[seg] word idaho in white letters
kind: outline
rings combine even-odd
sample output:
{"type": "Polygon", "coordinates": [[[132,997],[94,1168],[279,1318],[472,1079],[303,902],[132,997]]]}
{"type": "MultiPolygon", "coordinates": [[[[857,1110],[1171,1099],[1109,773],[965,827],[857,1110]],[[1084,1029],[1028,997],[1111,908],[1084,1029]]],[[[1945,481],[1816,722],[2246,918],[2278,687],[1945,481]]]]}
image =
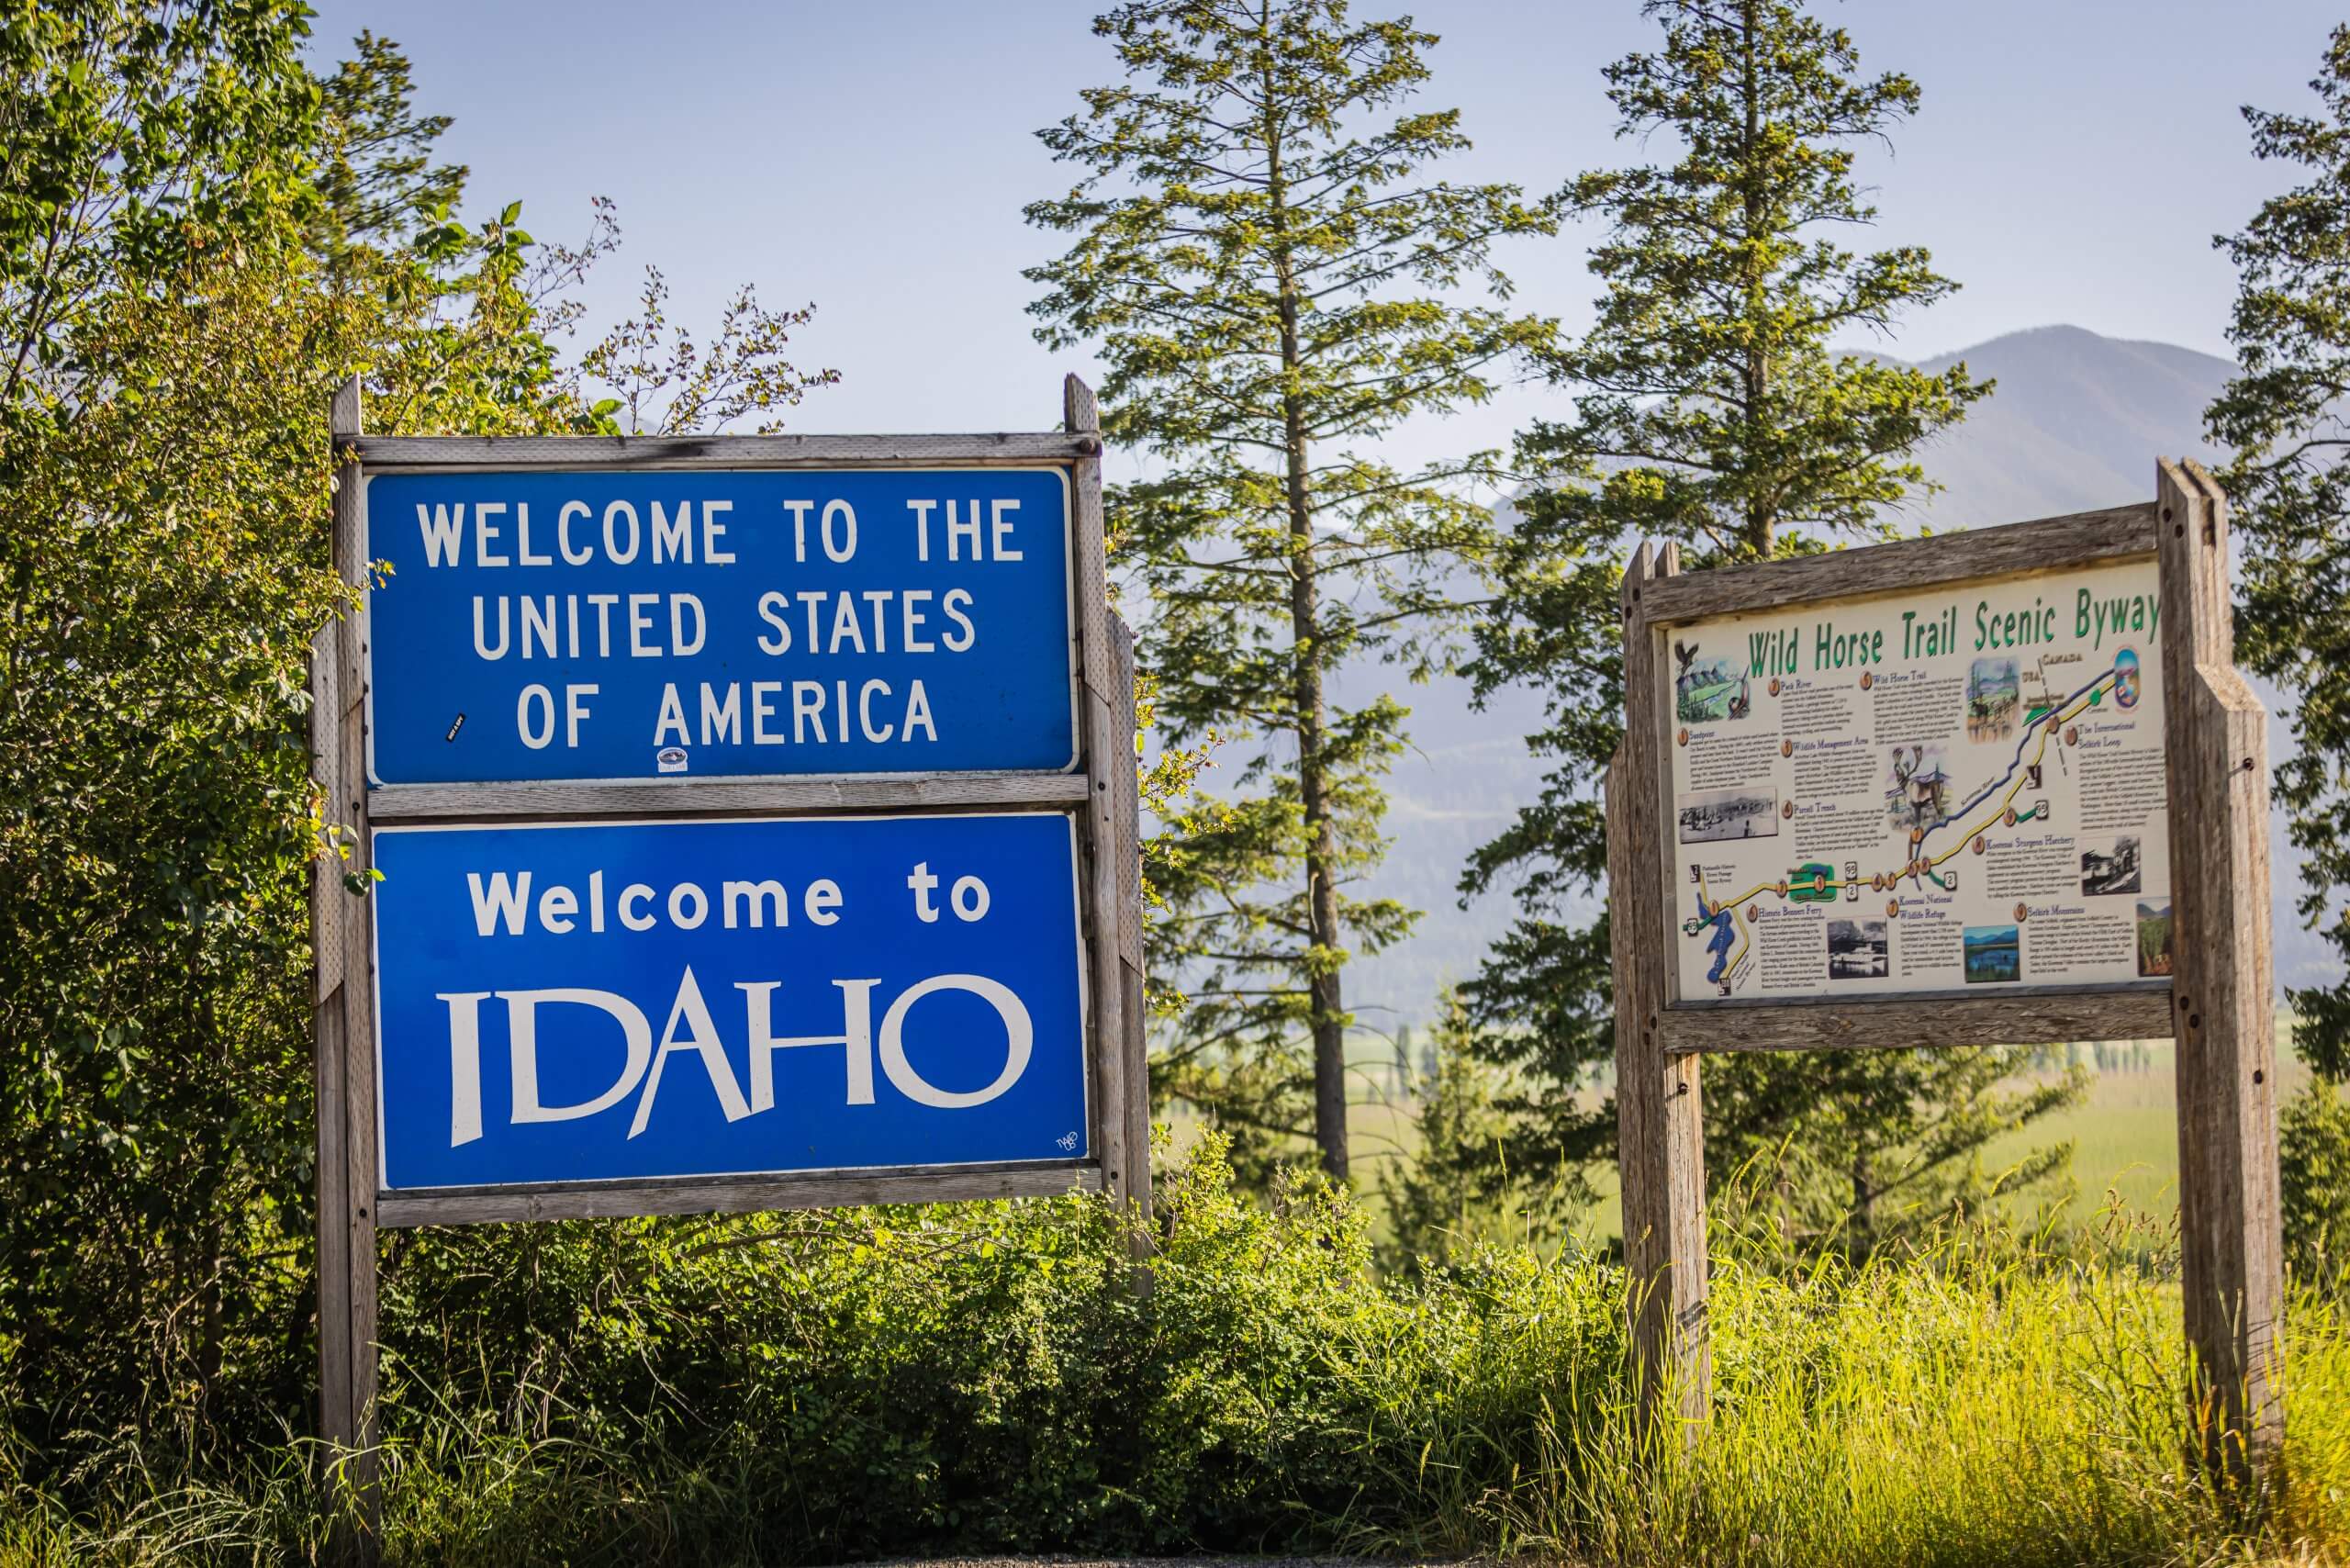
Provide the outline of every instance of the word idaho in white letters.
{"type": "Polygon", "coordinates": [[[669,1057],[683,1051],[697,1056],[729,1124],[774,1109],[774,1052],[782,1048],[841,1047],[845,1062],[845,1106],[875,1104],[873,1064],[877,1044],[883,1073],[895,1091],[921,1105],[958,1111],[989,1103],[1018,1083],[1033,1053],[1034,1025],[1026,1006],[1012,990],[990,978],[941,973],[901,991],[874,1027],[871,999],[878,980],[836,980],[844,1020],[838,1034],[779,1036],[773,1033],[773,1000],[780,981],[737,982],[744,997],[749,1087],[747,1096],[690,966],[684,972],[656,1047],[646,1013],[619,992],[585,988],[435,993],[448,1009],[452,1085],[450,1140],[453,1148],[483,1138],[481,1003],[495,1000],[506,1004],[512,1125],[585,1119],[612,1108],[642,1086],[627,1137],[633,1140],[648,1126],[669,1057]],[[1005,1028],[1005,1059],[992,1082],[973,1091],[942,1090],[922,1076],[908,1058],[902,1033],[912,1006],[932,994],[959,991],[979,997],[994,1009],[1005,1028]],[[567,1105],[543,1104],[538,1086],[538,1047],[541,1010],[556,1006],[592,1008],[618,1025],[625,1048],[621,1069],[610,1086],[588,1100],[567,1105]]]}

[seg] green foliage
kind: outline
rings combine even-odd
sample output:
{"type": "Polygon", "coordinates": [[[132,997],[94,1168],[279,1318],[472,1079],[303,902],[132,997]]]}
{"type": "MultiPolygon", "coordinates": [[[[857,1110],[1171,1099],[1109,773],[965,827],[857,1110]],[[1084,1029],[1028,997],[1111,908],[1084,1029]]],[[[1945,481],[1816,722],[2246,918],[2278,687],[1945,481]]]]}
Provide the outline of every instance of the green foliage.
{"type": "MultiPolygon", "coordinates": [[[[407,62],[375,38],[321,84],[302,67],[306,12],[292,4],[74,3],[0,9],[0,1388],[28,1471],[45,1472],[120,1432],[188,1455],[306,1422],[312,1354],[309,871],[326,845],[305,745],[308,650],[318,630],[352,604],[329,564],[328,394],[352,371],[367,373],[371,427],[497,432],[611,428],[554,342],[577,317],[561,292],[612,241],[608,214],[580,252],[538,247],[512,206],[470,229],[449,217],[463,174],[430,157],[442,122],[413,115],[407,62]]],[[[753,416],[799,395],[775,330],[754,315],[723,323],[690,417],[753,416]]]]}
{"type": "Polygon", "coordinates": [[[431,162],[431,149],[452,122],[447,117],[418,117],[413,109],[413,81],[408,62],[392,41],[364,30],[352,40],[353,56],[319,82],[322,133],[315,178],[319,196],[308,247],[340,275],[357,262],[379,260],[385,244],[408,233],[420,211],[446,211],[461,198],[467,171],[462,166],[431,162]]]}
{"type": "Polygon", "coordinates": [[[314,125],[318,89],[299,61],[307,12],[296,0],[8,0],[0,9],[0,439],[17,439],[29,420],[70,411],[80,381],[76,333],[86,311],[109,293],[178,277],[208,247],[233,246],[249,234],[280,233],[289,218],[311,207],[304,153],[314,125]]]}
{"type": "MultiPolygon", "coordinates": [[[[2317,113],[2303,115],[2244,108],[2256,157],[2290,169],[2306,182],[2266,202],[2241,234],[2217,240],[2241,273],[2229,333],[2242,369],[2206,412],[2210,436],[2233,454],[2220,476],[2234,508],[2242,606],[2238,620],[2240,657],[2296,696],[2290,717],[2297,749],[2276,771],[2277,795],[2288,809],[2305,887],[2300,913],[2350,961],[2350,838],[2342,826],[2350,808],[2350,465],[2339,403],[2350,387],[2350,25],[2335,28],[2316,80],[2317,113]]],[[[2319,1074],[2338,1082],[2350,1078],[2350,980],[2291,991],[2296,1048],[2319,1074]]]]}
{"type": "MultiPolygon", "coordinates": [[[[1854,144],[1886,137],[1919,104],[1918,86],[1902,74],[1863,75],[1851,39],[1788,0],[1648,0],[1663,47],[1627,56],[1606,72],[1621,136],[1665,141],[1675,161],[1584,174],[1570,187],[1574,204],[1608,224],[1590,263],[1604,289],[1592,330],[1548,359],[1550,379],[1574,392],[1574,418],[1533,425],[1519,443],[1533,479],[1499,562],[1505,592],[1478,632],[1480,689],[1527,681],[1547,694],[1548,724],[1528,745],[1558,762],[1537,802],[1472,859],[1463,895],[1510,887],[1525,911],[1466,991],[1483,1051],[1516,1072],[1508,1165],[1527,1176],[1586,1165],[1613,1151],[1615,1108],[1576,1096],[1613,1055],[1611,964],[1606,921],[1581,918],[1604,888],[1606,844],[1597,783],[1621,736],[1620,561],[1640,539],[1681,546],[1685,569],[1729,566],[1891,534],[1886,510],[1925,483],[1908,452],[1990,391],[1958,365],[1937,376],[1829,346],[1837,335],[1878,329],[1954,289],[1916,246],[1855,254],[1841,241],[1874,216],[1852,177],[1854,144]]],[[[1866,1246],[1883,1227],[1882,1197],[1913,1216],[1944,1210],[1969,1188],[1968,1154],[1991,1136],[2070,1102],[2061,1087],[2006,1095],[1993,1087],[2013,1064],[2005,1055],[1961,1051],[1729,1056],[1707,1066],[1707,1153],[1714,1180],[1783,1148],[1814,1173],[1841,1166],[1843,1199],[1807,1176],[1815,1224],[1866,1246]]]]}
{"type": "Polygon", "coordinates": [[[2281,1220],[2288,1261],[2302,1280],[2325,1286],[2338,1283],[2350,1246],[2350,1109],[2334,1081],[2314,1076],[2286,1105],[2278,1120],[2281,1220]]]}
{"type": "MultiPolygon", "coordinates": [[[[1402,1279],[1371,1278],[1360,1215],[1316,1176],[1290,1181],[1269,1206],[1240,1196],[1212,1137],[1171,1176],[1147,1300],[1132,1294],[1126,1240],[1098,1199],[699,1221],[550,1226],[409,1238],[387,1291],[386,1560],[395,1564],[806,1562],[1006,1553],[1379,1552],[1415,1557],[1517,1554],[1577,1562],[1849,1565],[1852,1568],[2335,1560],[2350,1540],[2350,1324],[2329,1297],[2299,1295],[2289,1314],[2288,1449],[2257,1509],[2217,1492],[2192,1462],[2174,1263],[2096,1237],[2059,1253],[2000,1230],[1953,1226],[1899,1260],[1793,1266],[1772,1253],[1719,1257],[1711,1291],[1717,1415],[1690,1445],[1639,1438],[1628,1417],[1620,1272],[1589,1260],[1483,1249],[1402,1279]]],[[[324,1538],[324,1490],[301,1443],[258,1445],[189,1471],[129,1439],[97,1447],[69,1481],[37,1484],[0,1444],[0,1559],[41,1563],[312,1562],[324,1538]]]]}
{"type": "Polygon", "coordinates": [[[2042,1209],[2062,1207],[2070,1200],[2071,1142],[2038,1146],[2007,1169],[1986,1169],[1981,1154],[1994,1140],[2085,1100],[2092,1077],[2080,1067],[2045,1081],[2018,1081],[2029,1054],[2020,1047],[1976,1049],[1930,1048],[1887,1052],[1873,1072],[1839,1071],[1830,1053],[1796,1055],[1769,1071],[1708,1071],[1706,1081],[1708,1181],[1731,1184],[1766,1175],[1768,1198],[1720,1209],[1717,1220],[1733,1226],[1764,1227],[1779,1238],[1808,1248],[1828,1242],[1863,1252],[1891,1242],[1913,1243],[1960,1216],[1982,1211],[2000,1196],[2035,1199],[2042,1209]]]}
{"type": "Polygon", "coordinates": [[[230,1344],[298,1373],[310,1144],[306,887],[315,817],[300,713],[308,633],[346,598],[323,564],[327,438],[313,347],[348,342],[349,315],[321,295],[284,287],[291,263],[282,258],[192,274],[166,302],[115,297],[77,324],[76,359],[106,370],[107,396],[11,448],[5,482],[12,588],[0,637],[9,698],[0,721],[0,1317],[19,1337],[6,1362],[64,1410],[95,1385],[117,1415],[147,1419],[151,1404],[200,1411],[230,1344]]]}
{"type": "Polygon", "coordinates": [[[1474,1030],[1458,996],[1449,991],[1439,1000],[1440,1019],[1430,1030],[1434,1070],[1419,1086],[1416,1146],[1380,1168],[1379,1185],[1392,1237],[1381,1261],[1390,1272],[1464,1260],[1482,1249],[1516,1239],[1554,1241],[1577,1209],[1582,1190],[1571,1171],[1557,1170],[1541,1179],[1506,1182],[1504,1190],[1522,1199],[1516,1208],[1496,1205],[1488,1195],[1497,1168],[1505,1175],[1513,1124],[1496,1104],[1498,1071],[1475,1050],[1474,1030]]]}
{"type": "Polygon", "coordinates": [[[300,1397],[309,1144],[306,900],[315,809],[300,728],[308,636],[348,599],[326,567],[325,366],[359,352],[361,316],[321,286],[301,243],[319,200],[307,182],[319,94],[300,63],[301,12],[292,6],[90,5],[12,6],[0,34],[6,152],[0,162],[0,1374],[36,1442],[43,1429],[173,1427],[190,1447],[300,1397]],[[223,1409],[216,1393],[227,1365],[242,1365],[244,1409],[223,1409]]]}
{"type": "Polygon", "coordinates": [[[1485,551],[1488,521],[1461,486],[1495,476],[1492,454],[1403,472],[1379,458],[1375,442],[1404,419],[1485,400],[1499,361],[1549,340],[1550,324],[1504,308],[1509,285],[1489,257],[1497,238],[1554,231],[1555,214],[1505,185],[1455,185],[1423,171],[1468,147],[1454,112],[1407,109],[1435,39],[1404,21],[1354,22],[1342,0],[1132,0],[1094,24],[1115,46],[1127,80],[1084,92],[1085,111],[1040,134],[1058,158],[1086,172],[1073,191],[1028,208],[1031,222],[1078,236],[1067,254],[1027,274],[1048,290],[1032,308],[1050,346],[1096,345],[1104,367],[1105,434],[1158,461],[1158,476],[1122,487],[1109,498],[1121,555],[1150,596],[1141,636],[1163,736],[1178,747],[1220,740],[1242,749],[1229,791],[1192,797],[1173,815],[1158,873],[1152,969],[1178,976],[1192,993],[1155,1067],[1155,1090],[1181,1095],[1240,1141],[1248,1166],[1260,1173],[1310,1126],[1326,1170],[1347,1172],[1344,969],[1404,935],[1412,912],[1350,891],[1382,855],[1382,776],[1403,745],[1404,707],[1385,694],[1351,709],[1331,700],[1326,682],[1349,660],[1392,658],[1419,675],[1444,663],[1449,571],[1485,551]]]}

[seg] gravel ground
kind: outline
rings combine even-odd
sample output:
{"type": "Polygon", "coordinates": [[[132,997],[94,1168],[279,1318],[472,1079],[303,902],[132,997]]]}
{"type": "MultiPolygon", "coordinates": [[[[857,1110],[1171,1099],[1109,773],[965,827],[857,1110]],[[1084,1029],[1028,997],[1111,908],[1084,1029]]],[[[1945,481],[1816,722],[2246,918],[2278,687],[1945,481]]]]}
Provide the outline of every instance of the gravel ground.
{"type": "Polygon", "coordinates": [[[881,1563],[858,1565],[855,1568],[1470,1568],[1475,1560],[1410,1559],[1403,1560],[1354,1557],[1268,1557],[1202,1556],[1181,1558],[1091,1559],[1069,1557],[1016,1557],[896,1560],[881,1563]]]}

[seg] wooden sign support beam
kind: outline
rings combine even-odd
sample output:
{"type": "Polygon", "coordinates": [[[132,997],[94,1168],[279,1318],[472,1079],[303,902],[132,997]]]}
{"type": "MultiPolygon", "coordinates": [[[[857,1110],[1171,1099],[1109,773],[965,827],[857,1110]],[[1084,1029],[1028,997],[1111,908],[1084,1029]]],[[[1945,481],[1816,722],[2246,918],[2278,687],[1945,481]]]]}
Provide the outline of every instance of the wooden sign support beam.
{"type": "Polygon", "coordinates": [[[1635,1373],[1640,1405],[1651,1411],[1670,1408],[1695,1429],[1708,1413],[1710,1383],[1703,1134],[1697,1057],[1671,1053],[1662,1025],[1667,993],[1666,949],[1651,934],[1663,930],[1669,910],[1662,838],[1671,820],[1661,722],[1664,677],[1640,599],[1649,585],[1679,573],[1678,547],[1641,545],[1623,584],[1624,673],[1628,712],[1625,740],[1606,775],[1611,937],[1615,981],[1620,1186],[1635,1373]]]}
{"type": "MultiPolygon", "coordinates": [[[[338,1553],[344,1562],[372,1564],[380,1550],[378,1473],[373,1410],[377,1381],[376,1171],[375,1086],[366,1043],[373,1040],[373,968],[364,888],[370,859],[365,760],[364,617],[352,612],[325,626],[313,647],[311,746],[326,821],[343,857],[316,863],[312,887],[313,938],[317,977],[314,1026],[318,1153],[317,1186],[318,1307],[320,1401],[317,1430],[330,1446],[341,1486],[330,1488],[352,1506],[338,1553]]],[[[355,376],[338,389],[331,405],[330,435],[334,449],[333,559],[338,575],[355,588],[364,587],[367,570],[356,442],[362,433],[361,385],[355,376]]]]}
{"type": "MultiPolygon", "coordinates": [[[[1088,593],[1080,602],[1081,689],[1079,694],[1090,789],[1081,814],[1092,872],[1088,879],[1091,939],[1089,963],[1096,1094],[1092,1147],[1100,1159],[1103,1191],[1115,1204],[1147,1204],[1149,1186],[1147,1126],[1137,1130],[1131,1104],[1147,1089],[1128,1082],[1139,1064],[1130,1061],[1127,1019],[1126,890],[1133,890],[1133,968],[1139,969],[1139,881],[1122,864],[1134,857],[1129,846],[1136,734],[1130,634],[1107,606],[1104,594],[1088,593]]],[[[1100,487],[1101,442],[1098,403],[1091,386],[1072,374],[1064,382],[1064,429],[1080,442],[1073,472],[1075,568],[1083,584],[1107,583],[1106,534],[1100,487]]]]}
{"type": "Polygon", "coordinates": [[[2273,1072],[2275,1053],[2265,709],[2233,668],[2226,499],[2199,464],[2162,462],[2158,475],[2158,554],[2167,702],[2165,743],[2172,857],[2175,967],[2172,993],[2178,1115],[2180,1222],[2185,1318],[2206,1457],[2238,1474],[2281,1439],[2281,1232],[2273,1072]]]}

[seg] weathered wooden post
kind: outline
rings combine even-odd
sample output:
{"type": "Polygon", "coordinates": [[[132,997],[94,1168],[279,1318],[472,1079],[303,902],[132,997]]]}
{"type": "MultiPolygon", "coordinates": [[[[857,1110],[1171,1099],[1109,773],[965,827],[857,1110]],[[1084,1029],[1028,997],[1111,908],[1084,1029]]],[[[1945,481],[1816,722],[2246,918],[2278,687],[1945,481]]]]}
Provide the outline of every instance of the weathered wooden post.
{"type": "Polygon", "coordinates": [[[1682,1420],[1703,1421],[1709,1406],[1711,1357],[1707,1319],[1707,1275],[1702,1118],[1697,1058],[1668,1053],[1661,1027],[1666,1000],[1666,948],[1652,936],[1667,924],[1669,889],[1661,880],[1659,842],[1670,820],[1670,785],[1663,773],[1657,636],[1650,631],[1642,594],[1651,582],[1678,573],[1678,547],[1640,546],[1622,586],[1626,738],[1606,775],[1611,947],[1614,967],[1621,1206],[1635,1372],[1642,1407],[1654,1410],[1669,1391],[1682,1420]]]}
{"type": "Polygon", "coordinates": [[[1091,966],[1101,1037],[1097,1063],[1101,1090],[1096,1132],[1104,1192],[1114,1204],[1148,1205],[1149,1180],[1147,1079],[1130,1086],[1129,1077],[1143,1065],[1133,1058],[1142,1020],[1126,1016],[1130,997],[1138,1004],[1140,989],[1140,885],[1133,838],[1138,809],[1131,803],[1136,729],[1131,634],[1107,605],[1106,530],[1100,485],[1102,445],[1097,398],[1084,380],[1071,374],[1064,379],[1064,429],[1076,440],[1078,454],[1072,465],[1076,567],[1080,581],[1105,586],[1082,603],[1082,731],[1091,783],[1085,816],[1092,872],[1089,879],[1094,942],[1091,966]]]}
{"type": "MultiPolygon", "coordinates": [[[[373,1408],[376,1390],[375,1110],[370,1051],[352,1043],[373,1039],[371,923],[366,916],[364,881],[369,863],[364,620],[356,614],[342,616],[320,631],[312,655],[311,751],[327,821],[349,858],[317,863],[312,888],[313,942],[317,980],[314,1022],[317,1139],[317,1218],[319,1376],[319,1433],[336,1453],[335,1465],[355,1507],[357,1532],[338,1544],[347,1562],[373,1562],[380,1537],[373,1408]],[[345,875],[363,879],[355,894],[345,875]]],[[[347,584],[364,588],[368,569],[358,441],[362,433],[362,386],[354,375],[334,394],[330,419],[335,472],[332,548],[335,569],[347,584]]]]}
{"type": "Polygon", "coordinates": [[[2173,999],[2180,1170],[2180,1230],[2186,1327],[2207,1458],[2237,1473],[2282,1437],[2282,1263],[2274,1081],[2275,1033],[2267,825],[2269,789],[2265,709],[2233,667],[2226,498],[2199,464],[2163,462],[2158,467],[2158,554],[2164,618],[2163,655],[2171,687],[2165,730],[2175,916],[2173,999]]]}
{"type": "MultiPolygon", "coordinates": [[[[1126,1154],[1130,1166],[1129,1193],[1136,1209],[1136,1248],[1147,1249],[1152,1209],[1150,1097],[1148,1076],[1139,779],[1135,767],[1113,770],[1112,783],[1117,811],[1116,867],[1120,916],[1117,943],[1121,975],[1121,1019],[1125,1077],[1126,1154]]],[[[1134,755],[1136,742],[1136,660],[1135,634],[1113,611],[1109,615],[1114,684],[1123,700],[1113,700],[1113,713],[1120,724],[1118,742],[1126,756],[1134,755]]]]}

